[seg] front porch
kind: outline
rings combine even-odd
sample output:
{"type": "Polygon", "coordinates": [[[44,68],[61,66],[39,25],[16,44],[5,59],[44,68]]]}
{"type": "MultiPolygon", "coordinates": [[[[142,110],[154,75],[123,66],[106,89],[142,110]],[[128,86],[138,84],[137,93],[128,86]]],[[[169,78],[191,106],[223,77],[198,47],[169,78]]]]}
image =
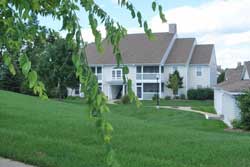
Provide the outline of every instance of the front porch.
{"type": "Polygon", "coordinates": [[[110,100],[114,100],[121,99],[121,97],[125,95],[126,87],[126,85],[122,82],[124,81],[111,81],[110,83],[109,81],[108,92],[108,99],[110,100]]]}

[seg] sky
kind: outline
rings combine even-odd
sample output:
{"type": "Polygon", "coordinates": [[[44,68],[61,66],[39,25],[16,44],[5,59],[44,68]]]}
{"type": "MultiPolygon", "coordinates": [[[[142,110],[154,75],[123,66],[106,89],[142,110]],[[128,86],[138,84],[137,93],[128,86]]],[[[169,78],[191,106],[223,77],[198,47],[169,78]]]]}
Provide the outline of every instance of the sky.
{"type": "MultiPolygon", "coordinates": [[[[215,44],[217,64],[222,66],[224,68],[235,68],[238,62],[250,61],[250,0],[173,0],[157,0],[158,3],[162,5],[168,22],[163,24],[159,18],[158,13],[152,11],[151,6],[152,0],[130,0],[134,5],[137,10],[141,11],[144,19],[148,21],[150,27],[152,28],[153,32],[168,32],[168,24],[173,23],[177,24],[178,37],[195,37],[198,44],[215,44]]],[[[95,0],[95,2],[105,10],[112,17],[128,29],[128,33],[139,33],[144,31],[138,25],[137,20],[133,20],[127,10],[120,8],[117,4],[117,0],[95,0]]],[[[93,42],[94,39],[88,24],[87,15],[83,9],[77,13],[82,27],[82,35],[84,39],[89,42],[93,42]]],[[[40,25],[41,24],[59,31],[62,25],[61,21],[55,20],[49,17],[44,18],[39,16],[40,25]]],[[[100,25],[99,29],[103,34],[103,38],[105,35],[104,27],[100,25]]],[[[64,35],[65,31],[60,33],[64,35]]]]}

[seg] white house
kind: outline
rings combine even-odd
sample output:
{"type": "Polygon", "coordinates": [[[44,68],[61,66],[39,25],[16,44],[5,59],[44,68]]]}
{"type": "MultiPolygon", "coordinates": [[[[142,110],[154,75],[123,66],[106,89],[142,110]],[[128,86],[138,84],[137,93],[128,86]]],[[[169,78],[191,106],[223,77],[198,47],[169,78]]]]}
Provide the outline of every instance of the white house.
{"type": "MultiPolygon", "coordinates": [[[[120,47],[122,54],[123,63],[129,67],[129,73],[126,77],[132,80],[133,84],[133,90],[140,99],[151,99],[159,90],[159,95],[161,98],[172,95],[172,90],[168,89],[165,84],[168,80],[170,74],[177,70],[179,71],[181,77],[183,77],[183,88],[179,90],[179,94],[187,94],[188,89],[193,88],[212,87],[216,85],[216,78],[217,68],[214,45],[209,44],[205,45],[198,45],[195,38],[178,38],[176,24],[169,24],[169,32],[163,33],[155,33],[156,40],[150,41],[145,34],[130,34],[120,41],[120,47]]],[[[86,47],[86,52],[89,63],[93,71],[97,76],[100,89],[107,95],[109,100],[120,98],[124,93],[127,86],[123,84],[122,73],[122,68],[117,68],[112,46],[104,39],[103,44],[105,50],[102,56],[97,51],[94,43],[90,44],[86,47]]]]}
{"type": "Polygon", "coordinates": [[[249,74],[250,70],[250,60],[249,62],[245,62],[243,66],[239,65],[236,69],[227,69],[225,75],[225,81],[219,84],[215,87],[214,96],[214,104],[216,111],[218,114],[223,116],[224,120],[224,121],[228,126],[232,127],[231,123],[233,120],[237,120],[240,119],[240,110],[237,103],[236,97],[241,94],[242,94],[244,90],[250,89],[250,78],[249,74]]]}

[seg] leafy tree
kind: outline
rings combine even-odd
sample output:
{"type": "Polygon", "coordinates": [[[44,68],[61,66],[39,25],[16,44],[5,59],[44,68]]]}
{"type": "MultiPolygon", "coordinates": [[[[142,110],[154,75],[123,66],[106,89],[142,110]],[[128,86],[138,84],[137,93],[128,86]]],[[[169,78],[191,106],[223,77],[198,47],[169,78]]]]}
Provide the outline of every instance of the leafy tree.
{"type": "Polygon", "coordinates": [[[68,45],[66,40],[56,36],[52,43],[50,42],[47,43],[45,49],[42,54],[39,57],[38,55],[39,63],[37,67],[38,74],[45,84],[47,92],[50,98],[51,97],[64,98],[67,94],[67,87],[75,88],[75,87],[79,85],[79,82],[76,77],[75,74],[74,70],[75,68],[73,64],[71,59],[72,53],[75,48],[75,43],[73,46],[69,45],[68,45]]]}
{"type": "MultiPolygon", "coordinates": [[[[4,63],[12,74],[16,75],[16,69],[12,63],[17,61],[24,77],[28,82],[29,87],[33,90],[34,93],[45,99],[47,98],[45,86],[38,77],[37,73],[31,65],[31,60],[23,50],[22,43],[32,43],[35,39],[38,36],[44,39],[44,31],[40,31],[41,26],[32,26],[28,29],[25,24],[32,19],[32,15],[51,16],[54,18],[62,20],[63,24],[61,29],[67,31],[66,41],[70,45],[76,40],[76,49],[72,54],[72,59],[76,72],[76,76],[83,86],[82,89],[88,102],[90,115],[92,115],[95,119],[97,127],[101,132],[103,141],[107,147],[107,162],[108,166],[119,166],[114,156],[114,151],[111,146],[111,140],[113,128],[109,122],[103,118],[103,113],[109,111],[105,95],[98,91],[98,83],[95,76],[89,68],[85,50],[85,42],[81,35],[81,28],[78,17],[76,13],[81,9],[84,9],[88,15],[88,20],[94,36],[97,50],[101,53],[103,51],[101,35],[97,28],[100,23],[104,25],[106,30],[106,38],[113,47],[113,54],[115,55],[117,66],[123,64],[121,52],[119,46],[120,40],[125,37],[127,32],[125,27],[124,27],[116,21],[106,12],[93,0],[58,0],[44,1],[26,0],[22,1],[12,0],[1,0],[0,3],[0,56],[4,63]]],[[[143,19],[141,12],[136,10],[133,4],[126,0],[118,0],[119,7],[127,9],[130,12],[133,19],[137,19],[139,26],[143,28],[149,39],[154,39],[152,31],[148,26],[147,21],[143,19]]],[[[132,90],[132,81],[124,78],[128,86],[128,94],[131,101],[135,101],[139,105],[139,101],[132,90]]],[[[159,16],[163,22],[166,22],[162,7],[155,1],[152,2],[152,11],[159,11],[159,16]]]]}
{"type": "Polygon", "coordinates": [[[250,90],[249,90],[245,92],[237,98],[238,104],[241,111],[241,119],[240,123],[242,124],[242,128],[243,126],[246,130],[250,130],[250,90]]]}
{"type": "Polygon", "coordinates": [[[225,81],[225,71],[222,71],[220,75],[219,75],[217,79],[217,83],[221,83],[221,82],[225,81]]]}
{"type": "Polygon", "coordinates": [[[169,75],[169,81],[167,81],[167,88],[173,89],[172,90],[175,97],[178,93],[179,88],[183,88],[183,77],[180,77],[180,75],[178,71],[176,70],[175,69],[174,73],[169,75]]]}

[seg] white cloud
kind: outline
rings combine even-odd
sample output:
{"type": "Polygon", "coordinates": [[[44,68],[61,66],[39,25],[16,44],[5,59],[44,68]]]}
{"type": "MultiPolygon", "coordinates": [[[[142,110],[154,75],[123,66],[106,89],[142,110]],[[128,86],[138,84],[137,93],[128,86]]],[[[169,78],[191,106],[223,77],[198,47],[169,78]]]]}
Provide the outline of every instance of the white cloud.
{"type": "MultiPolygon", "coordinates": [[[[250,8],[250,0],[230,0],[226,1],[222,0],[213,0],[196,7],[186,6],[176,8],[166,11],[165,14],[169,23],[177,23],[179,36],[192,37],[197,37],[198,42],[203,43],[214,43],[216,47],[217,58],[217,62],[224,67],[229,67],[236,66],[238,61],[243,61],[250,60],[250,47],[246,47],[246,45],[250,46],[250,15],[248,15],[250,8]]],[[[150,24],[154,32],[159,32],[168,31],[168,24],[162,24],[158,16],[152,18],[150,24]]]]}
{"type": "MultiPolygon", "coordinates": [[[[168,22],[172,22],[177,23],[179,28],[179,32],[184,33],[201,32],[205,32],[224,31],[225,28],[233,30],[237,30],[245,28],[250,28],[250,19],[248,14],[250,10],[250,0],[226,0],[228,1],[220,0],[213,0],[203,4],[197,7],[187,6],[180,7],[169,10],[165,12],[168,22]]],[[[167,25],[162,25],[158,15],[151,20],[151,25],[154,30],[158,30],[163,31],[167,29],[167,25]]]]}
{"type": "MultiPolygon", "coordinates": [[[[91,28],[85,28],[87,29],[82,29],[82,32],[81,30],[82,36],[84,41],[90,43],[95,41],[94,36],[93,36],[91,28]]],[[[104,38],[106,34],[105,27],[103,26],[99,26],[97,29],[101,32],[102,36],[102,38],[104,38]]]]}

